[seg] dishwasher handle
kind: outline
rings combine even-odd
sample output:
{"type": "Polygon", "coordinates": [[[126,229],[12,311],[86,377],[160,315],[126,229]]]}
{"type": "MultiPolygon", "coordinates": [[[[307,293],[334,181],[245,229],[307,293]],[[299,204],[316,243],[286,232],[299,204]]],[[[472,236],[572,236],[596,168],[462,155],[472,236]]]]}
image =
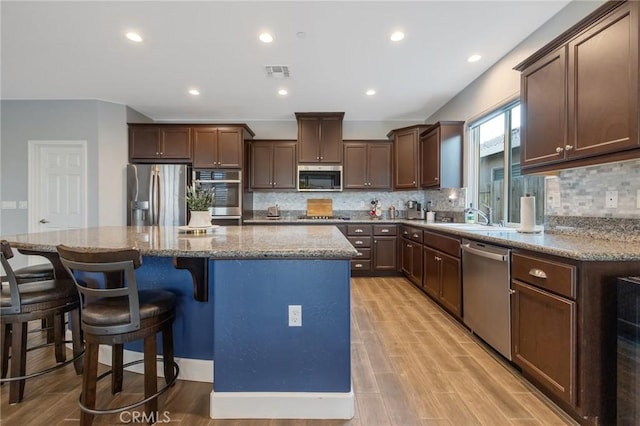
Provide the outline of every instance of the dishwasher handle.
{"type": "Polygon", "coordinates": [[[472,254],[493,260],[503,262],[507,262],[510,256],[506,255],[498,254],[478,249],[471,247],[469,243],[460,245],[462,250],[472,254]]]}

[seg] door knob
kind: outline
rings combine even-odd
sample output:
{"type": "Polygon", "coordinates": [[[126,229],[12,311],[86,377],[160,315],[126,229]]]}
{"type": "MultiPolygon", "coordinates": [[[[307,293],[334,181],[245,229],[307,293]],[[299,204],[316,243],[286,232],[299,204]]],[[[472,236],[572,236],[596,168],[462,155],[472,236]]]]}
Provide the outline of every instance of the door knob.
{"type": "Polygon", "coordinates": [[[38,222],[44,224],[49,223],[49,221],[43,218],[44,219],[42,219],[38,222]]]}

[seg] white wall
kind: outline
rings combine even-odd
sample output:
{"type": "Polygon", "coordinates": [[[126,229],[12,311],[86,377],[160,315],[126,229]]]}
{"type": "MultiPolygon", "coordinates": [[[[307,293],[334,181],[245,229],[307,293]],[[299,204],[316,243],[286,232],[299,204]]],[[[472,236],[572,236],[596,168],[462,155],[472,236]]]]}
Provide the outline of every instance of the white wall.
{"type": "Polygon", "coordinates": [[[128,161],[128,133],[126,125],[127,113],[127,108],[112,103],[100,102],[98,106],[98,176],[99,180],[98,187],[98,222],[99,226],[126,225],[126,165],[128,161]]]}

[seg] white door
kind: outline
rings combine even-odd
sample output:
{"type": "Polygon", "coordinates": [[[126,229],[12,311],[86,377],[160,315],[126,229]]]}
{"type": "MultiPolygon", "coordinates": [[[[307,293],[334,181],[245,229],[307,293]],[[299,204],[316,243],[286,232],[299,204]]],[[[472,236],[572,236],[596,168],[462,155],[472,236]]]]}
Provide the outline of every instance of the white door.
{"type": "Polygon", "coordinates": [[[40,232],[50,230],[81,228],[86,226],[87,181],[86,162],[86,141],[29,141],[29,232],[40,232]]]}

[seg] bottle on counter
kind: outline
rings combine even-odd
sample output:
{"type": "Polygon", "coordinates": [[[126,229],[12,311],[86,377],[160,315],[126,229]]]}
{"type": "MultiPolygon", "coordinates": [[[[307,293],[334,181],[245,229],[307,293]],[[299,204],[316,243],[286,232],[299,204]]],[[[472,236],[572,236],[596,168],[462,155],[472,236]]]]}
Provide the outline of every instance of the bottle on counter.
{"type": "Polygon", "coordinates": [[[466,217],[465,219],[466,223],[475,223],[475,216],[472,210],[473,209],[473,205],[474,204],[470,203],[469,208],[466,213],[466,217]]]}

